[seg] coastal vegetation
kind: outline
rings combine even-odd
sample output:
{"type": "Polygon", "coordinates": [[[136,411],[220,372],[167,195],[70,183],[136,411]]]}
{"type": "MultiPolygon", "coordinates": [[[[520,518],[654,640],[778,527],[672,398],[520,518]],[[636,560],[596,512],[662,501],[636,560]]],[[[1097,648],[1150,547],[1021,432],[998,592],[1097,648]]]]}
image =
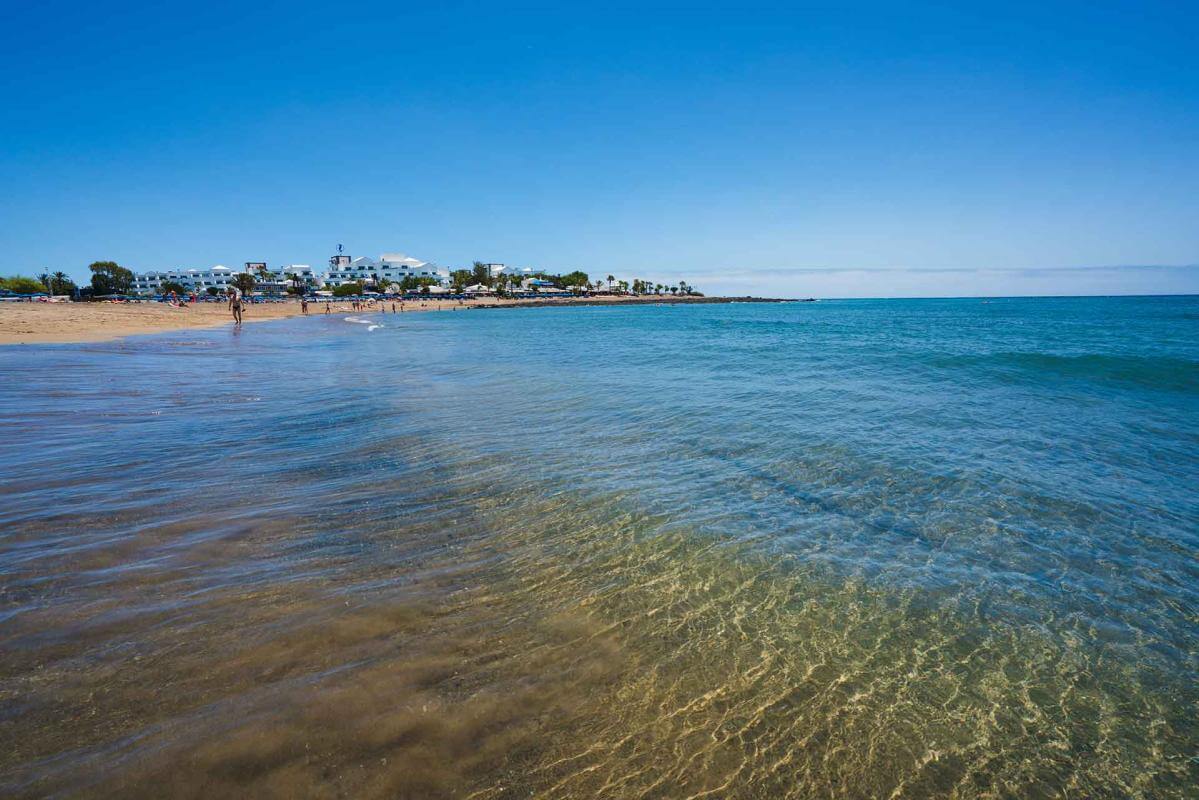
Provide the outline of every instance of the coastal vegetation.
{"type": "Polygon", "coordinates": [[[75,282],[68,277],[63,271],[57,271],[52,274],[44,273],[38,276],[39,282],[46,287],[50,294],[55,295],[73,295],[77,289],[75,282]]]}
{"type": "Polygon", "coordinates": [[[133,280],[133,273],[111,261],[94,262],[88,267],[92,274],[90,285],[79,287],[64,271],[44,272],[35,277],[16,275],[0,278],[0,291],[26,295],[35,294],[48,294],[58,296],[86,297],[128,293],[133,280]]]}
{"type": "Polygon", "coordinates": [[[91,281],[91,287],[94,295],[128,294],[131,289],[134,276],[133,272],[112,261],[97,261],[89,265],[89,269],[92,274],[91,281]]]}
{"type": "Polygon", "coordinates": [[[470,270],[462,269],[452,271],[450,275],[451,287],[456,291],[461,291],[461,289],[473,283],[473,272],[470,270]]]}
{"type": "Polygon", "coordinates": [[[243,294],[249,294],[253,292],[256,282],[255,277],[247,273],[239,273],[231,279],[231,284],[243,294]]]}
{"type": "Polygon", "coordinates": [[[15,275],[5,278],[0,278],[0,290],[4,290],[20,294],[28,294],[43,293],[47,291],[47,287],[43,285],[40,281],[34,278],[20,275],[15,275]]]}
{"type": "Polygon", "coordinates": [[[78,287],[62,270],[54,273],[42,273],[37,278],[20,275],[15,275],[7,277],[0,277],[0,290],[21,294],[33,294],[48,293],[54,295],[73,295],[78,287]]]}
{"type": "Polygon", "coordinates": [[[348,282],[338,285],[331,290],[334,297],[347,297],[361,295],[364,289],[362,282],[348,282]]]}
{"type": "Polygon", "coordinates": [[[401,292],[427,291],[428,286],[437,285],[438,282],[433,278],[425,277],[407,276],[397,283],[393,283],[392,286],[398,286],[401,292]]]}
{"type": "Polygon", "coordinates": [[[598,278],[593,282],[587,273],[578,269],[565,273],[552,273],[540,270],[523,272],[519,274],[507,273],[491,274],[486,264],[476,261],[471,269],[454,270],[450,274],[451,288],[456,292],[472,285],[479,285],[489,288],[502,296],[508,291],[524,287],[524,281],[531,280],[535,282],[526,289],[536,294],[548,287],[567,290],[579,294],[594,291],[632,292],[639,295],[699,295],[692,286],[683,280],[672,286],[636,278],[631,281],[617,281],[614,275],[608,274],[605,280],[598,278]]]}

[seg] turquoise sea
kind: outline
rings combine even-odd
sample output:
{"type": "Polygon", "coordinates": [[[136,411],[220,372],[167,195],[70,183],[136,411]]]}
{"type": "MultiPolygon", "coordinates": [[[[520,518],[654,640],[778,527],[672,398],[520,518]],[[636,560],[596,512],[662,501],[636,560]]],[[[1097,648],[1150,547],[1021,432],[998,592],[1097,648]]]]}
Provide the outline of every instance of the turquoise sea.
{"type": "Polygon", "coordinates": [[[1199,795],[1199,297],[912,300],[513,310],[323,316],[93,344],[0,347],[0,796],[727,798],[1193,798],[1199,795]]]}

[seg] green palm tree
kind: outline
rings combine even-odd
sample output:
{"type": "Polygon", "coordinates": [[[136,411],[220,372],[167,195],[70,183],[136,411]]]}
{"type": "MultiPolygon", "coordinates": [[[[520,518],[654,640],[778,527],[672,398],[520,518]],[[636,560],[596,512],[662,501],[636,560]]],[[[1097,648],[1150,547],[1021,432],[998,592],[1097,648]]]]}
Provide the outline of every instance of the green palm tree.
{"type": "Polygon", "coordinates": [[[248,295],[253,291],[255,284],[255,280],[254,276],[248,273],[242,272],[234,276],[231,282],[233,286],[240,290],[243,295],[248,295]]]}

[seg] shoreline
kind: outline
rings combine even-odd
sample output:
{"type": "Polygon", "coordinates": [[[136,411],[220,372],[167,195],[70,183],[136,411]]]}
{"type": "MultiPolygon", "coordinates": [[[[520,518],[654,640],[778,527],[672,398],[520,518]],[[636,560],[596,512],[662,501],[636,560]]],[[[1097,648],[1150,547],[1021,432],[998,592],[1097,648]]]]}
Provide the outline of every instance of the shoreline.
{"type": "MultiPolygon", "coordinates": [[[[233,324],[225,303],[200,303],[183,308],[176,308],[164,303],[152,302],[118,304],[101,302],[79,303],[0,302],[0,345],[57,344],[90,343],[118,340],[129,336],[218,327],[233,324]]],[[[504,300],[490,297],[461,302],[442,300],[404,301],[402,313],[416,313],[476,309],[625,305],[658,305],[783,302],[801,302],[794,300],[746,297],[686,297],[656,296],[636,297],[595,297],[504,300]]],[[[303,316],[298,301],[247,305],[244,315],[245,324],[303,316]]],[[[390,300],[356,312],[347,301],[331,305],[331,313],[390,313],[390,300]]],[[[311,302],[309,316],[324,316],[324,302],[311,302]]]]}
{"type": "Polygon", "coordinates": [[[524,299],[483,306],[480,308],[507,308],[623,305],[640,305],[645,304],[658,305],[710,304],[755,303],[788,303],[811,302],[806,300],[778,298],[740,297],[665,297],[616,297],[607,299],[593,297],[571,298],[550,298],[543,300],[534,300],[524,299]]]}

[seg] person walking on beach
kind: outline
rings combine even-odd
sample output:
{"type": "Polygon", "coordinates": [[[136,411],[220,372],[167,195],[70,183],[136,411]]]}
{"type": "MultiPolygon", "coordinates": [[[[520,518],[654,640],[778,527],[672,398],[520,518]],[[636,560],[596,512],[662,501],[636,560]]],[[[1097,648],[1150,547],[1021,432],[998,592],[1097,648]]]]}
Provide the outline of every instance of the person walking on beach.
{"type": "Polygon", "coordinates": [[[306,297],[301,297],[301,310],[303,315],[308,315],[308,301],[306,297]]]}
{"type": "Polygon", "coordinates": [[[241,296],[239,292],[236,288],[231,288],[229,296],[229,308],[231,311],[235,322],[235,326],[240,326],[242,323],[242,316],[243,306],[241,296]]]}

